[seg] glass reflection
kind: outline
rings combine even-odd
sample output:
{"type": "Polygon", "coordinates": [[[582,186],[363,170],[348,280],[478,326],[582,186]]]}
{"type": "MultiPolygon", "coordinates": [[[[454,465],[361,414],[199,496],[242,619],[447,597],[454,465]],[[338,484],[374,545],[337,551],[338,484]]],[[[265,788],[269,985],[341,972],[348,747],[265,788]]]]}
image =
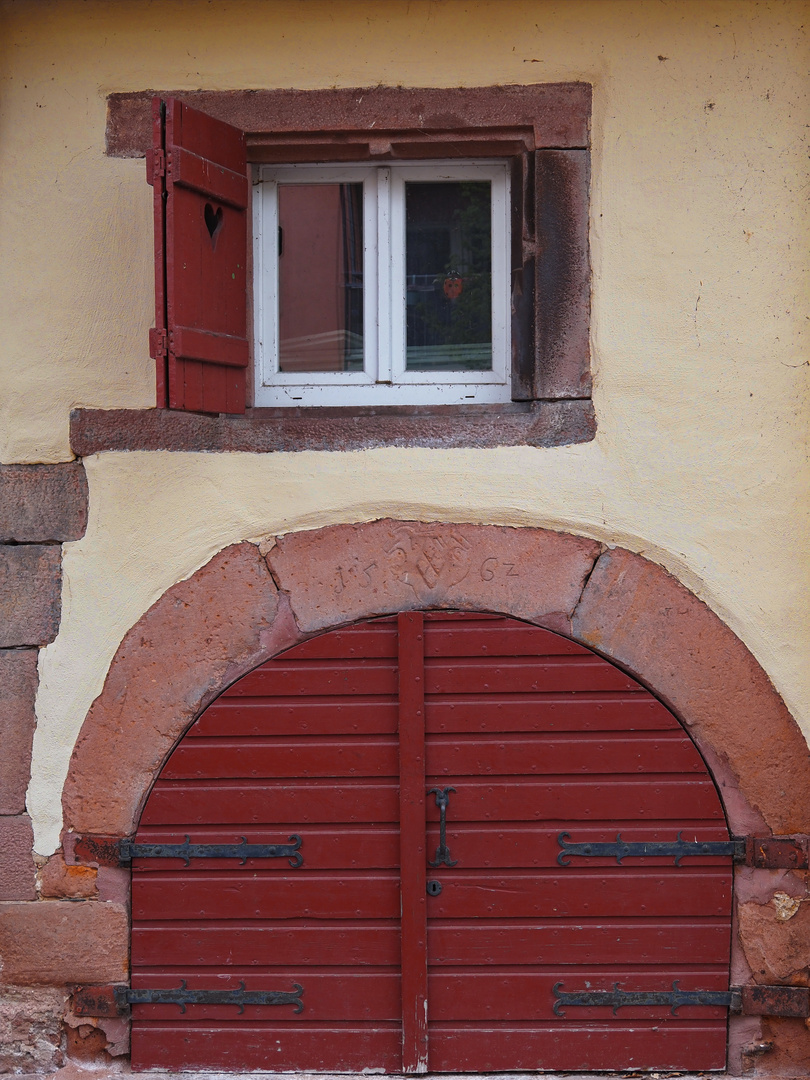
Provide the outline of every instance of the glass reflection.
{"type": "Polygon", "coordinates": [[[329,372],[360,371],[363,367],[363,183],[333,183],[329,184],[280,184],[278,190],[279,230],[279,369],[283,372],[329,372]]]}
{"type": "Polygon", "coordinates": [[[491,184],[487,181],[406,182],[406,368],[410,371],[479,371],[492,369],[491,278],[491,184]]]}

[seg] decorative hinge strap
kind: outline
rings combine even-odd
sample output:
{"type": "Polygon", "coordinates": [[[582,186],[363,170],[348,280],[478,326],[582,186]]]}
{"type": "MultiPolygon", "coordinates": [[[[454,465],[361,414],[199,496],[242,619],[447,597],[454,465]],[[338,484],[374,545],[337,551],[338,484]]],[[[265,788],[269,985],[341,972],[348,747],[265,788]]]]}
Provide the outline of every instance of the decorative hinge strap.
{"type": "Polygon", "coordinates": [[[630,991],[621,989],[617,982],[611,990],[592,990],[562,991],[562,981],[553,986],[555,999],[553,1010],[556,1016],[565,1017],[564,1008],[575,1007],[611,1007],[614,1015],[623,1007],[647,1007],[668,1006],[674,1016],[682,1006],[718,1006],[747,1015],[756,1015],[806,1018],[810,1016],[810,988],[800,986],[752,985],[731,988],[727,991],[683,991],[679,989],[679,982],[674,980],[670,991],[630,991]]]}
{"type": "Polygon", "coordinates": [[[739,989],[733,988],[727,991],[680,991],[678,980],[674,980],[671,991],[624,991],[614,982],[612,990],[577,991],[565,992],[560,989],[564,983],[559,982],[552,987],[555,998],[553,1009],[555,1015],[564,1017],[563,1007],[611,1007],[614,1015],[623,1007],[645,1007],[668,1006],[674,1016],[680,1007],[688,1005],[707,1006],[720,1006],[736,1011],[741,1010],[741,995],[739,989]]]}
{"type": "Polygon", "coordinates": [[[190,858],[238,858],[243,865],[248,858],[288,858],[290,867],[298,868],[303,864],[303,858],[299,850],[302,843],[301,837],[297,835],[290,836],[288,844],[268,844],[248,843],[244,836],[238,844],[191,844],[188,834],[182,844],[160,843],[150,844],[136,843],[128,839],[120,840],[120,861],[124,863],[129,862],[134,858],[182,858],[188,867],[190,858]]]}
{"type": "Polygon", "coordinates": [[[556,860],[561,866],[570,866],[570,856],[613,858],[620,864],[627,858],[657,857],[672,858],[677,867],[684,857],[705,856],[731,856],[735,862],[758,868],[808,869],[808,836],[759,838],[753,837],[735,838],[725,841],[710,841],[684,840],[680,831],[674,841],[624,841],[619,833],[614,841],[569,842],[569,833],[563,832],[558,835],[558,843],[562,849],[556,860]]]}
{"type": "Polygon", "coordinates": [[[189,990],[185,980],[181,980],[180,988],[164,989],[134,989],[126,987],[116,987],[114,991],[115,999],[120,1011],[133,1004],[177,1004],[185,1014],[187,1004],[207,1004],[238,1005],[240,1014],[244,1012],[245,1005],[261,1005],[270,1006],[295,1005],[294,1013],[301,1013],[304,1008],[302,998],[304,990],[300,984],[294,983],[292,992],[274,991],[246,991],[244,981],[240,981],[240,987],[232,990],[189,990]]]}

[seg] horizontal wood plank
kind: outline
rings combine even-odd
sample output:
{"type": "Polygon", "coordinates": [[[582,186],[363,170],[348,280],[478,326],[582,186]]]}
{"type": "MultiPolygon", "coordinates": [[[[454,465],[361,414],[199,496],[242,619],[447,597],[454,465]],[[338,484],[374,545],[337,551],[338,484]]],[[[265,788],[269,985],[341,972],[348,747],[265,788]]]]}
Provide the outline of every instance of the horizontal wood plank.
{"type": "Polygon", "coordinates": [[[184,741],[201,737],[217,737],[226,733],[232,736],[315,736],[392,734],[396,732],[398,711],[395,699],[354,696],[348,699],[341,697],[296,700],[253,697],[221,698],[207,709],[186,734],[184,741]]]}
{"type": "Polygon", "coordinates": [[[629,1025],[619,1013],[618,1023],[586,1021],[579,1018],[543,1026],[511,1024],[461,1027],[430,1025],[430,1068],[432,1072],[532,1070],[645,1072],[654,1067],[658,1071],[702,1071],[724,1068],[726,1052],[726,1020],[702,1021],[672,1020],[642,1024],[638,1020],[629,1025]]]}
{"type": "Polygon", "coordinates": [[[210,1022],[200,1024],[142,1021],[133,1025],[132,1044],[132,1069],[137,1070],[162,1068],[170,1071],[196,1069],[210,1071],[214,1069],[242,1072],[246,1070],[303,1071],[361,1071],[372,1069],[382,1072],[398,1072],[401,1061],[401,1028],[399,1024],[294,1025],[269,1021],[263,1024],[210,1022]]]}
{"type": "MultiPolygon", "coordinates": [[[[295,1014],[295,1005],[244,1005],[244,1013],[238,1014],[238,1007],[228,1004],[188,1004],[186,1016],[190,1022],[236,1020],[241,1023],[256,1021],[295,1021],[303,1025],[325,1021],[397,1021],[401,1015],[399,967],[381,971],[345,970],[303,970],[296,966],[256,970],[247,969],[217,974],[206,971],[190,972],[186,979],[188,990],[237,991],[243,981],[247,991],[272,991],[293,992],[296,984],[302,986],[303,1013],[295,1014]]],[[[133,973],[132,984],[135,989],[173,989],[180,986],[180,976],[173,972],[149,972],[133,973]]],[[[139,1020],[176,1021],[180,1007],[172,1004],[135,1004],[139,1020]]]]}
{"type": "Polygon", "coordinates": [[[155,877],[144,875],[134,878],[132,886],[132,918],[158,920],[238,919],[243,920],[272,918],[277,919],[399,919],[399,876],[378,874],[306,875],[284,878],[274,875],[255,876],[238,879],[207,874],[166,874],[155,877]]]}
{"type": "MultiPolygon", "coordinates": [[[[646,971],[626,962],[607,973],[586,964],[575,970],[561,966],[555,970],[524,970],[460,972],[432,969],[429,978],[430,1017],[432,1022],[485,1022],[495,1014],[503,1021],[540,1021],[551,1022],[555,1021],[553,987],[559,984],[561,990],[611,990],[616,982],[624,989],[671,992],[673,980],[677,980],[681,990],[728,990],[727,971],[708,968],[662,968],[654,972],[646,971]]],[[[665,1021],[672,1015],[669,1005],[645,1007],[625,1007],[620,1011],[625,1022],[657,1020],[665,1021]]],[[[678,1011],[681,1019],[725,1020],[727,1008],[718,1006],[685,1006],[678,1011]]],[[[564,1010],[566,1018],[575,1019],[581,1012],[596,1022],[613,1019],[612,1007],[588,1007],[584,1009],[571,1007],[564,1010]]]]}
{"type": "Polygon", "coordinates": [[[590,692],[565,693],[509,694],[496,698],[459,694],[430,698],[426,704],[426,729],[428,733],[449,732],[562,732],[635,731],[684,731],[675,718],[659,702],[647,695],[627,692],[590,692]]]}
{"type": "Polygon", "coordinates": [[[319,923],[311,919],[292,924],[263,920],[249,921],[237,926],[229,920],[193,923],[185,922],[144,922],[132,930],[132,970],[166,964],[169,957],[175,967],[187,967],[219,965],[223,968],[242,966],[296,965],[301,968],[317,965],[398,965],[400,961],[399,921],[363,923],[348,920],[319,923]]]}
{"type": "Polygon", "coordinates": [[[565,918],[621,916],[632,919],[640,917],[727,916],[731,903],[731,870],[673,872],[663,868],[646,871],[615,869],[598,872],[573,870],[568,873],[543,872],[525,875],[517,872],[491,874],[465,873],[442,867],[432,873],[442,884],[442,892],[428,900],[428,917],[446,919],[473,918],[565,918]]]}
{"type": "Polygon", "coordinates": [[[295,784],[280,782],[221,782],[204,785],[186,781],[165,781],[154,787],[142,816],[143,824],[186,824],[191,821],[204,825],[249,824],[272,822],[277,826],[296,828],[310,822],[396,822],[399,818],[396,780],[385,783],[346,781],[339,783],[311,780],[295,784]]]}
{"type": "Polygon", "coordinates": [[[342,738],[321,738],[303,736],[293,740],[263,740],[226,737],[204,740],[200,738],[181,742],[161,773],[161,780],[216,777],[227,779],[245,777],[264,778],[384,776],[398,778],[398,744],[392,736],[374,739],[346,736],[342,738]]]}
{"type": "Polygon", "coordinates": [[[665,734],[657,733],[651,737],[636,732],[632,737],[604,735],[597,737],[590,735],[574,738],[555,736],[520,737],[514,734],[484,735],[477,733],[464,736],[458,734],[429,736],[426,748],[426,771],[434,776],[452,774],[458,776],[588,774],[705,773],[705,767],[694,745],[684,733],[673,732],[665,734]]]}
{"type": "Polygon", "coordinates": [[[628,691],[636,689],[638,684],[618,669],[592,656],[569,656],[544,660],[540,658],[500,658],[494,663],[484,658],[448,661],[425,659],[425,690],[428,695],[461,693],[504,694],[533,692],[628,691]]]}
{"type": "Polygon", "coordinates": [[[571,640],[543,629],[514,621],[503,620],[497,627],[476,621],[464,624],[426,623],[425,646],[425,656],[448,658],[482,656],[490,657],[513,656],[529,656],[536,658],[549,656],[572,655],[592,656],[587,649],[571,640]]]}

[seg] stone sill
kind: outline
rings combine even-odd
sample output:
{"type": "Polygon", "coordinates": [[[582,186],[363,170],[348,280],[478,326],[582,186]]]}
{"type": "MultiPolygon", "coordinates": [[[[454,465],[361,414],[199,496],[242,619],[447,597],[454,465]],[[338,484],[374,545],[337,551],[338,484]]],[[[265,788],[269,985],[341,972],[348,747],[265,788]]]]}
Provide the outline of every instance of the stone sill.
{"type": "MultiPolygon", "coordinates": [[[[410,1080],[401,1074],[379,1074],[372,1070],[360,1073],[315,1073],[311,1072],[279,1073],[256,1071],[248,1073],[187,1071],[170,1073],[157,1071],[132,1072],[127,1062],[82,1067],[72,1062],[63,1068],[51,1074],[37,1073],[15,1074],[14,1080],[43,1080],[46,1076],[53,1080],[116,1080],[123,1078],[147,1077],[154,1080],[253,1080],[257,1077],[267,1077],[276,1080],[368,1080],[368,1076],[386,1076],[394,1080],[410,1080]]],[[[663,1080],[670,1077],[679,1080],[732,1080],[728,1072],[692,1073],[674,1073],[664,1070],[648,1072],[635,1071],[630,1073],[556,1073],[544,1072],[522,1073],[450,1074],[425,1074],[425,1080],[447,1080],[449,1076],[454,1080],[598,1080],[663,1080]]],[[[805,1076],[780,1075],[777,1080],[806,1080],[805,1076]]]]}
{"type": "Polygon", "coordinates": [[[498,405],[411,407],[249,409],[245,416],[220,414],[216,416],[159,409],[131,410],[78,409],[71,412],[70,437],[72,451],[79,457],[107,451],[243,452],[256,453],[360,450],[391,446],[439,448],[489,448],[501,446],[550,447],[592,441],[597,428],[591,399],[568,399],[556,401],[521,402],[498,405]]]}

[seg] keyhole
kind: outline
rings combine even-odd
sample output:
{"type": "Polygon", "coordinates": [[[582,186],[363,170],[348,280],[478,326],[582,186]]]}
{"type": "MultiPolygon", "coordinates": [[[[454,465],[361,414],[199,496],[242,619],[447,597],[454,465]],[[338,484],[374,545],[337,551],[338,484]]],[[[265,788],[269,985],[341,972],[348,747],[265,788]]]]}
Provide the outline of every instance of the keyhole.
{"type": "Polygon", "coordinates": [[[427,880],[426,890],[429,896],[438,896],[442,890],[442,886],[440,882],[436,880],[427,880]]]}
{"type": "Polygon", "coordinates": [[[212,244],[212,248],[216,248],[216,241],[223,224],[223,211],[221,205],[215,212],[213,207],[210,203],[206,203],[204,209],[204,218],[206,227],[212,244]]]}

